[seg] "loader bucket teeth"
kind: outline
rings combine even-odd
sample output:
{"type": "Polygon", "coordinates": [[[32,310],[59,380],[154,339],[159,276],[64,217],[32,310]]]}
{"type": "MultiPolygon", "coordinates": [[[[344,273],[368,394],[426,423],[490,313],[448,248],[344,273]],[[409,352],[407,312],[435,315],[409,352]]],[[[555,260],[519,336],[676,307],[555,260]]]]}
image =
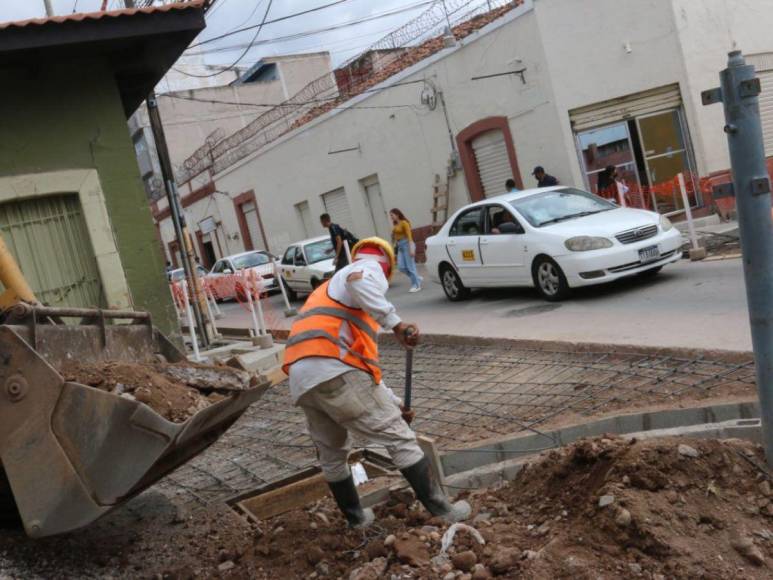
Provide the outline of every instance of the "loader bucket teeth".
{"type": "Polygon", "coordinates": [[[6,318],[6,324],[0,326],[0,497],[0,522],[19,517],[30,537],[42,537],[76,530],[90,523],[136,495],[216,441],[267,388],[267,384],[235,391],[180,423],[170,422],[145,404],[75,382],[66,382],[56,368],[70,358],[93,362],[118,360],[135,363],[153,363],[159,355],[173,363],[185,357],[150,324],[149,317],[134,319],[140,323],[106,325],[104,315],[84,316],[82,311],[64,310],[61,316],[82,316],[81,324],[39,324],[55,315],[54,309],[39,309],[30,316],[29,308],[6,318]]]}

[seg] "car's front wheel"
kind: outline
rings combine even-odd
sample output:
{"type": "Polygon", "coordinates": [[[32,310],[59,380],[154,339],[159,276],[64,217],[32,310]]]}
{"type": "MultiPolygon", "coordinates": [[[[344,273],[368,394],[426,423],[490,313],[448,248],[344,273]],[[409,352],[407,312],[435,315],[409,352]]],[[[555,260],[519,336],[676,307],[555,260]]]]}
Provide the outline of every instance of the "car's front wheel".
{"type": "Polygon", "coordinates": [[[440,270],[440,278],[443,289],[448,299],[453,302],[465,300],[469,297],[470,293],[469,289],[465,287],[461,279],[455,270],[447,265],[443,265],[440,270]]]}
{"type": "Polygon", "coordinates": [[[570,294],[571,290],[564,274],[559,265],[552,259],[546,256],[541,256],[535,262],[533,268],[533,281],[535,286],[545,300],[552,301],[559,301],[564,299],[570,294]]]}
{"type": "Polygon", "coordinates": [[[642,272],[638,275],[642,278],[650,278],[654,277],[662,270],[663,266],[659,266],[642,272]]]}
{"type": "Polygon", "coordinates": [[[282,281],[284,287],[289,301],[298,301],[298,295],[296,291],[290,287],[286,279],[283,278],[282,281]]]}

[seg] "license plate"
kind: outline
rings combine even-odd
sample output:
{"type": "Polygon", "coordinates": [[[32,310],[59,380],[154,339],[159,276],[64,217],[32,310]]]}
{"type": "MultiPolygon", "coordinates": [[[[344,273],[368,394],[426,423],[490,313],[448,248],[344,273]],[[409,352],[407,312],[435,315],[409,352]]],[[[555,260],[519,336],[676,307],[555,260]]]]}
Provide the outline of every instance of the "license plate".
{"type": "Polygon", "coordinates": [[[642,264],[651,262],[656,261],[660,258],[660,251],[658,246],[651,246],[639,250],[640,261],[642,264]]]}

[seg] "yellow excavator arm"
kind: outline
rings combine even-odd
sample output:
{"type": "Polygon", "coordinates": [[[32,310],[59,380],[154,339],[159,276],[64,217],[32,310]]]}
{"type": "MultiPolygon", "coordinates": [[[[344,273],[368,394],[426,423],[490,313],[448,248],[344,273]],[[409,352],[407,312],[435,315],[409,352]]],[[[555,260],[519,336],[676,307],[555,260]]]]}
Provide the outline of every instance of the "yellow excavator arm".
{"type": "Polygon", "coordinates": [[[4,310],[20,302],[24,302],[33,304],[37,303],[37,299],[23,275],[18,265],[5,244],[0,235],[0,281],[6,289],[0,296],[0,311],[4,310]]]}

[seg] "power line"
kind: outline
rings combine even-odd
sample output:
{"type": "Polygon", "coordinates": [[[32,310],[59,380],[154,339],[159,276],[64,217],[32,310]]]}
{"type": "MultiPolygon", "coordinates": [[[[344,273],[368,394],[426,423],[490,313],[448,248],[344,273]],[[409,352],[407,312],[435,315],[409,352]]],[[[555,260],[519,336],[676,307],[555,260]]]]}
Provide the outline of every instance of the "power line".
{"type": "Polygon", "coordinates": [[[224,70],[215,73],[204,75],[199,75],[182,71],[176,68],[174,70],[186,76],[200,78],[209,78],[220,75],[233,69],[246,55],[253,46],[266,22],[270,10],[274,0],[268,0],[268,4],[260,24],[258,25],[257,30],[250,43],[236,60],[224,70]]]}
{"type": "Polygon", "coordinates": [[[260,29],[262,26],[279,22],[322,10],[351,0],[334,0],[336,1],[324,5],[303,11],[291,14],[268,21],[263,22],[258,25],[253,25],[245,27],[208,39],[192,45],[188,48],[193,48],[219,40],[257,27],[260,29]]]}
{"type": "MultiPolygon", "coordinates": [[[[257,46],[300,39],[342,29],[385,18],[406,12],[434,3],[437,0],[424,0],[414,4],[390,10],[380,13],[343,22],[326,27],[314,29],[262,40],[256,42],[251,46],[257,46]]],[[[241,43],[222,47],[218,47],[199,51],[187,54],[192,56],[197,55],[210,54],[218,52],[226,52],[240,48],[244,48],[245,44],[241,43]]],[[[202,43],[190,46],[188,50],[202,44],[202,43]]]]}

